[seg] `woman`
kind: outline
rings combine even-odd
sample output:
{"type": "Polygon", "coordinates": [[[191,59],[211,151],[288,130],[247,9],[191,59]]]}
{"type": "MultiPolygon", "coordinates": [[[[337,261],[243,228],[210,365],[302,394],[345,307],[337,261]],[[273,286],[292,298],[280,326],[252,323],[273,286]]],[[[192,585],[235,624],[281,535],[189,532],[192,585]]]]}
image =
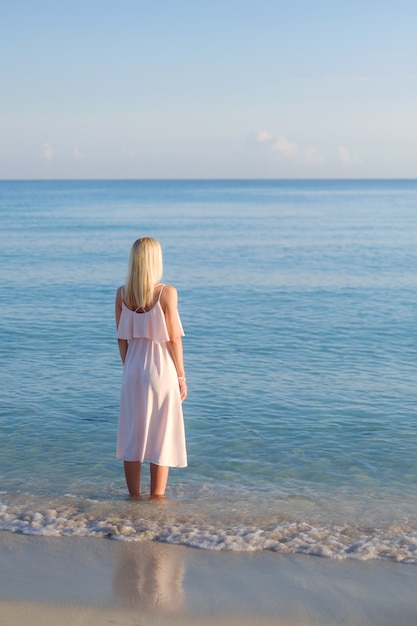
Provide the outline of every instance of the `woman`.
{"type": "Polygon", "coordinates": [[[131,497],[140,495],[141,467],[144,461],[150,461],[150,492],[153,497],[164,496],[170,467],[185,467],[187,463],[183,416],[181,403],[186,399],[187,391],[183,360],[182,341],[183,331],[177,308],[177,291],[173,286],[160,284],[163,266],[161,248],[158,241],[148,236],[135,241],[131,250],[126,284],[116,291],[116,321],[119,350],[124,367],[121,395],[117,445],[117,459],[123,459],[126,482],[131,497]]]}

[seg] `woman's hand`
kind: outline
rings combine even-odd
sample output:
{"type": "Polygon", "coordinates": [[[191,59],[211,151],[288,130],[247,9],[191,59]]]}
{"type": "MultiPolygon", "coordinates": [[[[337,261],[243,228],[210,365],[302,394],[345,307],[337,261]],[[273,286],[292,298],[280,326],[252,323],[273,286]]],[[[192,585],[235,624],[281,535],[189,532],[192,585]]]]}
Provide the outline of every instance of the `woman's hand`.
{"type": "Polygon", "coordinates": [[[178,378],[180,393],[180,397],[182,402],[186,399],[188,390],[185,377],[182,376],[178,378]]]}

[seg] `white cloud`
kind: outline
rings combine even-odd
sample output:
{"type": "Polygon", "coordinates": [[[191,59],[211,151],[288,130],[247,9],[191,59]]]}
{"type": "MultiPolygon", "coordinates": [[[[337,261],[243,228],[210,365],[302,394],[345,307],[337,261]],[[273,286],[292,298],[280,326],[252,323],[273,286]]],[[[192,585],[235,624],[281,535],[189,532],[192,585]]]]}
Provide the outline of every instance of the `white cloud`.
{"type": "MultiPolygon", "coordinates": [[[[284,134],[275,135],[264,129],[259,129],[249,134],[249,146],[253,154],[257,155],[261,154],[265,163],[275,155],[275,162],[278,157],[282,167],[286,162],[288,167],[297,168],[300,172],[319,171],[325,165],[336,159],[325,156],[320,147],[303,141],[302,138],[295,140],[284,134]]],[[[345,146],[336,144],[337,150],[337,159],[344,169],[361,163],[361,160],[348,150],[345,146]]]]}
{"type": "Polygon", "coordinates": [[[344,166],[348,166],[360,163],[360,159],[359,159],[355,156],[351,154],[349,150],[343,146],[339,146],[338,149],[338,155],[341,162],[344,166]]]}
{"type": "Polygon", "coordinates": [[[279,152],[283,156],[289,159],[293,159],[297,157],[298,151],[298,147],[297,143],[289,140],[284,136],[279,136],[275,142],[273,146],[273,150],[279,152]]]}
{"type": "Polygon", "coordinates": [[[319,164],[324,162],[324,158],[317,150],[315,146],[309,145],[304,148],[302,157],[304,162],[311,164],[319,164]]]}
{"type": "Polygon", "coordinates": [[[123,148],[122,153],[123,155],[128,157],[131,158],[135,157],[136,155],[135,151],[132,150],[127,148],[123,148]]]}
{"type": "Polygon", "coordinates": [[[256,141],[261,142],[266,142],[272,140],[272,136],[268,131],[262,130],[258,130],[256,133],[256,141]]]}
{"type": "Polygon", "coordinates": [[[52,161],[54,158],[54,152],[52,146],[47,142],[45,142],[42,147],[43,149],[43,154],[45,159],[49,161],[52,161]]]}
{"type": "Polygon", "coordinates": [[[84,158],[83,154],[81,152],[78,148],[79,147],[74,147],[73,150],[73,155],[76,160],[80,160],[84,158]]]}

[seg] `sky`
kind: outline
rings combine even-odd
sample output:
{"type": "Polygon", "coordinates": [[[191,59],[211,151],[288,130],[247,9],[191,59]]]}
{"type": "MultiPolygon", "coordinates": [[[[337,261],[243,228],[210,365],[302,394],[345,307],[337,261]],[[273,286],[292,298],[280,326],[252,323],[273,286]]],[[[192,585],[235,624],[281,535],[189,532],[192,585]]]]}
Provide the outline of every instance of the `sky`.
{"type": "Polygon", "coordinates": [[[390,2],[367,0],[340,3],[323,0],[209,0],[147,0],[74,0],[70,2],[17,0],[2,3],[0,14],[0,179],[287,178],[417,178],[417,3],[413,0],[390,2]]]}

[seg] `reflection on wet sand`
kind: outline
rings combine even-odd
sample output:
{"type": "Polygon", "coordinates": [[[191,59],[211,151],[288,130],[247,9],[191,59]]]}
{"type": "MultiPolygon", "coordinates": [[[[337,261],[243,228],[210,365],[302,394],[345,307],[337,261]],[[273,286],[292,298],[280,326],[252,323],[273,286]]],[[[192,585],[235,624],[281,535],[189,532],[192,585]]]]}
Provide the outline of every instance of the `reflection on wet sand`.
{"type": "Polygon", "coordinates": [[[155,612],[169,614],[182,612],[184,602],[184,593],[183,582],[185,570],[184,562],[180,552],[168,550],[166,545],[155,542],[143,544],[126,543],[121,552],[118,564],[113,577],[113,592],[118,605],[131,610],[138,610],[149,613],[155,612]]]}

